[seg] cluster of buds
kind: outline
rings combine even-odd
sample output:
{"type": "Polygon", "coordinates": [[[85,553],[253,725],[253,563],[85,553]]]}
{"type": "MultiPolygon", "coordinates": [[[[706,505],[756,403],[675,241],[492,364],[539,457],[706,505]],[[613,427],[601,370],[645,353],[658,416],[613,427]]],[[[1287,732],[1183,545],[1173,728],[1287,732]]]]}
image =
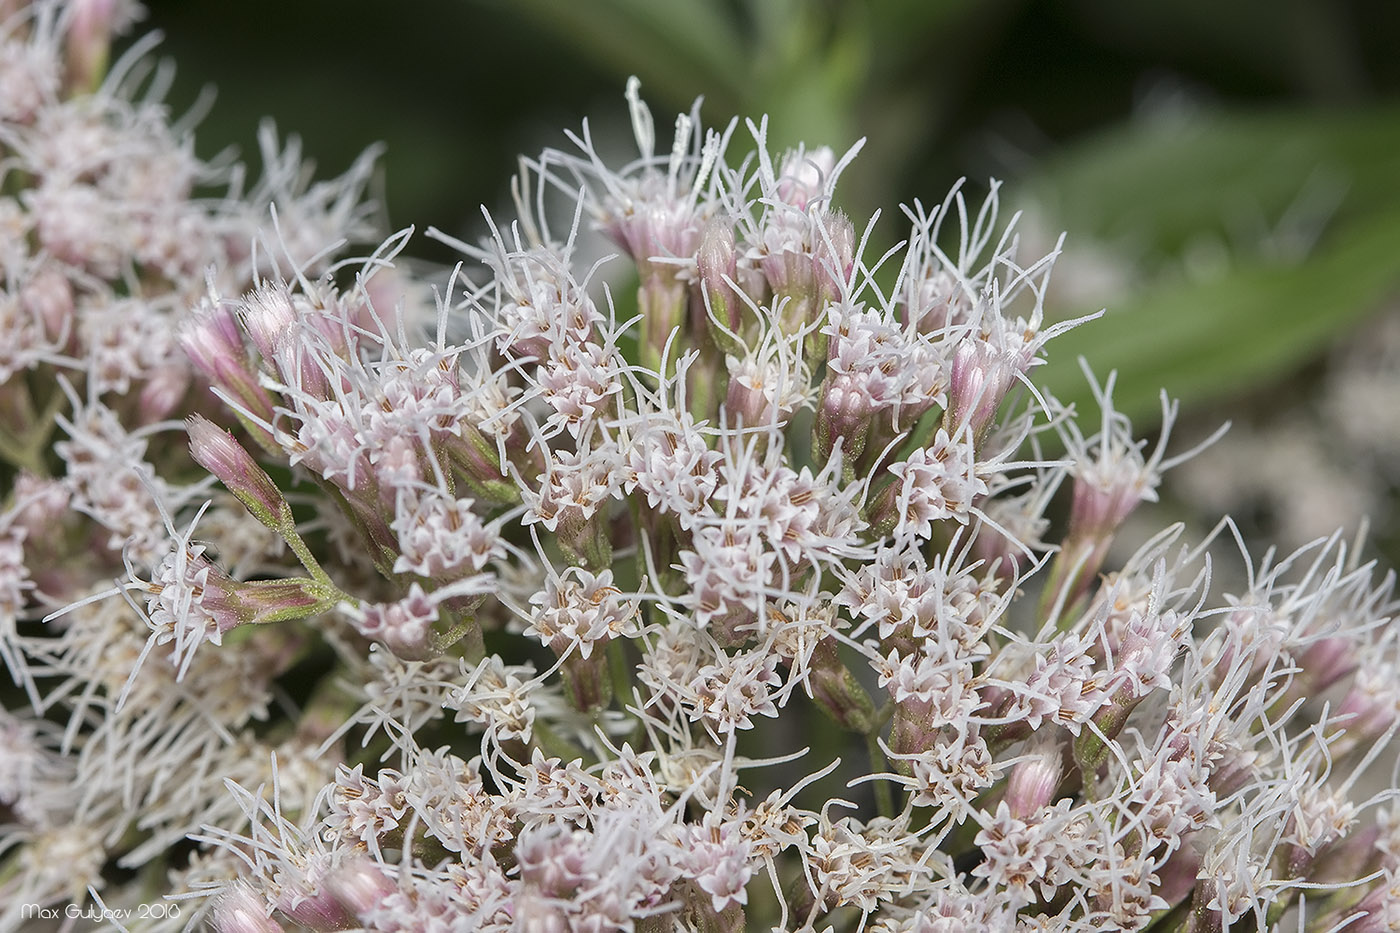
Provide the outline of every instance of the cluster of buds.
{"type": "Polygon", "coordinates": [[[698,109],[680,117],[664,154],[635,80],[626,91],[640,157],[614,170],[585,130],[521,166],[515,216],[461,249],[464,261],[432,292],[401,267],[407,232],[360,257],[335,258],[363,233],[362,164],[340,181],[304,187],[294,146],[247,195],[204,196],[222,177],[136,88],[143,45],[103,77],[106,39],[132,17],[121,3],[40,1],[0,5],[0,478],[0,931],[61,910],[108,929],[231,933],[564,930],[1055,930],[1392,929],[1400,912],[1400,820],[1389,792],[1364,795],[1400,723],[1400,640],[1392,582],[1337,536],[1248,567],[1237,593],[1213,593],[1209,547],[1168,526],[1116,567],[1110,546],[1184,453],[1168,454],[1173,404],[1150,453],[1098,382],[1096,434],[1032,380],[1054,336],[1085,321],[1047,322],[1041,309],[1054,256],[1025,258],[995,186],[978,209],[959,187],[932,210],[915,203],[902,244],[873,260],[874,221],[859,228],[837,208],[836,182],[860,147],[770,153],[763,121],[702,132],[698,109]],[[584,218],[625,257],[587,267],[584,218]],[[276,234],[259,239],[252,221],[267,212],[276,234]]]}

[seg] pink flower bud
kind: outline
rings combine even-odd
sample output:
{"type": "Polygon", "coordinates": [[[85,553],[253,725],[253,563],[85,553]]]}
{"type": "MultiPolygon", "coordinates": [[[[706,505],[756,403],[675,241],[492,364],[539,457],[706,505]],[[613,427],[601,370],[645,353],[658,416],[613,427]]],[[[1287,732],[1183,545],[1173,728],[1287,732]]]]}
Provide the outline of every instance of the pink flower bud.
{"type": "Polygon", "coordinates": [[[327,879],[328,889],[343,906],[361,919],[370,911],[375,909],[384,899],[395,892],[396,887],[379,866],[369,859],[360,858],[346,863],[333,870],[327,879]]]}
{"type": "Polygon", "coordinates": [[[196,650],[205,641],[220,645],[223,634],[244,624],[264,624],[301,619],[330,608],[334,603],[322,585],[306,577],[247,582],[237,581],[204,557],[203,545],[191,545],[170,551],[153,569],[150,582],[138,584],[146,594],[147,620],[154,630],[171,632],[175,643],[174,655],[183,677],[196,650]]]}
{"type": "Polygon", "coordinates": [[[966,423],[969,435],[980,440],[990,428],[996,413],[1018,376],[1028,368],[1030,361],[1024,354],[1013,349],[1000,350],[990,342],[977,337],[967,337],[959,343],[952,362],[948,392],[949,404],[944,417],[943,426],[952,433],[966,423]]]}
{"type": "Polygon", "coordinates": [[[273,529],[283,528],[290,519],[290,508],[281,492],[268,475],[230,434],[202,416],[196,415],[189,420],[188,432],[192,457],[202,466],[218,478],[248,509],[259,521],[273,529]]]}
{"type": "MultiPolygon", "coordinates": [[[[195,312],[179,334],[179,342],[191,362],[213,387],[220,388],[252,415],[269,423],[274,417],[274,403],[254,373],[237,321],[225,304],[210,304],[195,312]]],[[[259,438],[265,446],[271,443],[271,437],[259,438]]]]}
{"type": "Polygon", "coordinates": [[[308,896],[283,895],[278,904],[278,909],[290,919],[316,933],[330,933],[356,926],[356,920],[338,900],[328,891],[320,891],[308,896]]]}
{"type": "Polygon", "coordinates": [[[909,697],[896,704],[889,737],[889,746],[896,756],[915,756],[932,748],[939,735],[942,723],[936,713],[935,705],[931,700],[909,697]]]}
{"type": "Polygon", "coordinates": [[[863,453],[871,426],[871,418],[875,411],[870,396],[845,375],[828,374],[822,385],[815,429],[818,455],[823,463],[830,458],[839,440],[844,455],[848,461],[858,458],[863,453]]]}
{"type": "Polygon", "coordinates": [[[248,365],[248,356],[237,320],[227,305],[222,303],[206,303],[192,313],[192,324],[181,333],[181,343],[194,364],[211,377],[220,373],[222,364],[227,361],[239,368],[247,369],[248,365]]]}
{"type": "Polygon", "coordinates": [[[142,388],[138,402],[139,417],[142,423],[149,424],[166,419],[179,405],[190,386],[190,372],[187,366],[180,364],[159,367],[152,372],[142,388]]]}
{"type": "Polygon", "coordinates": [[[70,7],[71,16],[66,45],[69,86],[85,91],[96,87],[105,68],[110,45],[112,20],[117,6],[117,0],[75,0],[70,7]]]}
{"type": "Polygon", "coordinates": [[[45,333],[48,338],[61,344],[66,343],[73,327],[74,299],[71,282],[59,269],[45,264],[24,285],[20,294],[21,305],[27,312],[43,322],[45,333]]]}
{"type": "Polygon", "coordinates": [[[1308,691],[1315,696],[1355,670],[1358,663],[1356,649],[1358,645],[1352,638],[1333,636],[1318,639],[1307,646],[1299,660],[1308,691]]]}
{"type": "Polygon", "coordinates": [[[335,294],[314,294],[314,305],[300,300],[293,305],[301,319],[310,325],[324,340],[325,346],[338,356],[345,357],[350,353],[353,336],[347,325],[364,329],[374,329],[376,325],[372,310],[362,302],[351,304],[335,294]]]}
{"type": "Polygon", "coordinates": [[[1050,804],[1060,784],[1063,771],[1062,763],[1063,753],[1057,744],[1047,742],[1032,751],[1012,770],[1008,782],[1005,799],[1012,816],[1018,819],[1027,819],[1042,807],[1050,804]]]}
{"type": "Polygon", "coordinates": [[[81,91],[90,91],[98,86],[106,69],[112,38],[126,29],[132,19],[140,14],[140,9],[119,0],[73,0],[69,8],[70,12],[66,48],[69,87],[81,91]]]}
{"type": "Polygon", "coordinates": [[[1126,475],[1121,483],[1105,478],[1102,482],[1098,476],[1089,477],[1081,474],[1075,477],[1071,509],[1071,536],[1079,540],[1110,537],[1131,512],[1143,501],[1148,491],[1126,475]]]}
{"type": "Polygon", "coordinates": [[[270,918],[260,900],[244,887],[238,887],[219,897],[213,909],[213,924],[218,933],[285,933],[284,928],[278,923],[270,918]]]}
{"type": "MultiPolygon", "coordinates": [[[[718,217],[707,225],[702,236],[696,259],[701,286],[709,300],[711,315],[733,333],[738,333],[742,312],[742,301],[731,283],[736,281],[737,267],[734,232],[731,224],[718,217]]],[[[729,336],[718,331],[715,342],[724,348],[729,336]]]]}
{"type": "Polygon", "coordinates": [[[869,694],[839,657],[836,640],[828,635],[819,642],[812,654],[809,664],[809,685],[813,698],[827,714],[843,727],[856,733],[867,734],[878,724],[877,712],[869,694]]]}
{"type": "Polygon", "coordinates": [[[1390,729],[1400,712],[1400,686],[1397,682],[1395,668],[1389,665],[1364,665],[1358,670],[1352,686],[1337,708],[1337,719],[1345,724],[1347,744],[1369,745],[1390,729]]]}
{"type": "Polygon", "coordinates": [[[27,471],[22,471],[14,480],[14,503],[18,507],[13,526],[23,529],[29,538],[42,540],[53,534],[58,524],[70,513],[72,492],[62,481],[37,476],[27,471]]]}
{"type": "Polygon", "coordinates": [[[292,331],[297,321],[298,314],[290,291],[285,286],[259,289],[247,295],[240,315],[244,329],[264,360],[271,361],[276,358],[278,350],[292,331]]]}

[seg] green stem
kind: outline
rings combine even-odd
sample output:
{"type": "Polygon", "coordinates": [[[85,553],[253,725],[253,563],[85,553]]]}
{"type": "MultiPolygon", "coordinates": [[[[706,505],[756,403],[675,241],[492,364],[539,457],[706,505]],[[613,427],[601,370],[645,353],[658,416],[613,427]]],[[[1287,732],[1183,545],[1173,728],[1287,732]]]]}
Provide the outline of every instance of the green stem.
{"type": "Polygon", "coordinates": [[[435,640],[435,653],[440,654],[460,644],[457,653],[467,661],[473,663],[479,662],[485,655],[484,635],[477,611],[481,603],[481,598],[471,598],[464,604],[454,606],[452,600],[442,603],[443,617],[449,624],[446,632],[435,640]]]}
{"type": "Polygon", "coordinates": [[[536,719],[532,726],[532,742],[542,750],[547,756],[556,757],[565,762],[577,760],[582,760],[586,766],[593,763],[593,758],[581,747],[557,734],[540,720],[536,719]]]}
{"type": "MultiPolygon", "coordinates": [[[[893,818],[896,814],[893,792],[888,780],[881,779],[874,782],[874,793],[877,811],[882,817],[893,818]]],[[[879,742],[879,728],[866,734],[867,749],[869,754],[872,773],[888,771],[888,763],[879,742]]]]}
{"type": "Polygon", "coordinates": [[[329,576],[312,554],[309,548],[296,530],[294,522],[289,519],[277,530],[287,543],[302,565],[316,582],[333,588],[337,593],[341,592],[334,586],[329,576]]]}
{"type": "Polygon", "coordinates": [[[615,638],[609,642],[607,649],[608,654],[609,674],[612,684],[612,692],[619,705],[624,708],[632,698],[633,682],[628,669],[626,654],[625,640],[615,638]]]}
{"type": "Polygon", "coordinates": [[[19,434],[0,428],[0,454],[13,465],[42,477],[50,475],[43,456],[51,447],[52,435],[57,425],[56,417],[68,402],[63,392],[55,390],[37,415],[32,412],[33,401],[25,390],[24,404],[29,411],[25,419],[29,421],[28,427],[19,434]]]}
{"type": "Polygon", "coordinates": [[[0,455],[12,465],[41,477],[47,474],[40,455],[43,448],[26,440],[15,438],[7,432],[0,431],[0,455]]]}

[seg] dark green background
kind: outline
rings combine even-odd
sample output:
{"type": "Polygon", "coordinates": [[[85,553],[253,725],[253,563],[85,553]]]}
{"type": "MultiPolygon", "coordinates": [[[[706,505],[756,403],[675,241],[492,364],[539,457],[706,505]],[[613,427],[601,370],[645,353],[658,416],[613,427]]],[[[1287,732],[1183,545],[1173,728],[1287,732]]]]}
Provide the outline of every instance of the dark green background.
{"type": "Polygon", "coordinates": [[[257,121],[265,115],[304,137],[308,152],[329,172],[343,168],[364,145],[383,139],[390,221],[463,230],[475,223],[478,204],[499,205],[516,154],[563,142],[561,128],[576,128],[582,117],[623,120],[622,86],[627,74],[638,73],[664,131],[669,113],[705,94],[710,122],[772,110],[780,142],[805,139],[843,147],[865,133],[872,142],[848,180],[861,209],[915,197],[937,199],[957,176],[1019,175],[1062,147],[1124,122],[1148,89],[1178,86],[1200,100],[1229,109],[1354,107],[1392,96],[1400,84],[1400,4],[1320,0],[1178,0],[1041,2],[906,0],[875,2],[637,2],[573,0],[420,0],[410,3],[246,0],[236,3],[155,0],[141,29],[155,27],[167,36],[162,49],[178,62],[177,107],[210,83],[218,87],[219,100],[199,131],[204,154],[233,143],[249,153],[257,121]],[[724,28],[712,35],[687,27],[693,7],[724,28]]]}

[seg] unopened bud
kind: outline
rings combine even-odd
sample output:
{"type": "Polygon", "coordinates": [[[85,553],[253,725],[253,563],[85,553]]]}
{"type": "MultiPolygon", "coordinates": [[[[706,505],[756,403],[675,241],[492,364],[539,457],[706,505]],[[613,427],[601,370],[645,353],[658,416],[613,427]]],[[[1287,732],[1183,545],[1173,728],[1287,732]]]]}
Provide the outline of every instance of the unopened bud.
{"type": "Polygon", "coordinates": [[[120,19],[125,5],[116,0],[72,0],[66,47],[69,88],[83,92],[95,90],[106,70],[113,33],[127,24],[120,19]]]}
{"type": "Polygon", "coordinates": [[[329,400],[334,396],[335,388],[330,375],[333,365],[320,355],[325,349],[309,331],[304,331],[295,338],[283,340],[278,346],[275,355],[268,358],[278,377],[297,391],[321,400],[329,400]]]}
{"type": "Polygon", "coordinates": [[[948,404],[942,426],[951,433],[963,429],[979,441],[985,437],[999,408],[1024,367],[1020,356],[1001,351],[991,343],[981,338],[969,336],[960,341],[953,358],[948,389],[948,404]]]}
{"type": "MultiPolygon", "coordinates": [[[[225,304],[208,304],[193,314],[179,335],[179,342],[193,365],[207,380],[211,386],[222,389],[253,417],[270,423],[274,416],[274,403],[254,373],[237,321],[225,304]]],[[[271,437],[264,428],[249,426],[257,434],[259,443],[266,447],[272,445],[271,437]]]]}
{"type": "Polygon", "coordinates": [[[271,362],[275,357],[279,347],[294,328],[298,315],[290,292],[284,285],[257,289],[246,296],[241,313],[243,327],[264,360],[271,362]]]}
{"type": "Polygon", "coordinates": [[[1078,540],[1106,539],[1111,537],[1126,518],[1144,499],[1149,491],[1126,476],[1119,482],[1107,477],[1091,473],[1086,469],[1075,477],[1071,508],[1069,537],[1078,540]]]}
{"type": "Polygon", "coordinates": [[[877,711],[868,693],[840,658],[835,639],[828,635],[821,640],[813,651],[809,665],[810,674],[808,682],[813,698],[822,709],[843,727],[857,733],[867,734],[878,725],[877,711]]]}
{"type": "Polygon", "coordinates": [[[352,327],[367,329],[375,326],[373,313],[364,302],[351,302],[337,294],[314,293],[311,301],[294,299],[294,305],[300,321],[304,322],[323,338],[324,344],[330,351],[341,357],[346,357],[351,353],[352,327]]]}
{"type": "Polygon", "coordinates": [[[601,510],[585,517],[578,508],[567,505],[560,512],[557,527],[558,542],[567,561],[572,565],[596,571],[600,571],[612,565],[612,548],[606,510],[601,510]]]}
{"type": "Polygon", "coordinates": [[[906,771],[910,766],[908,758],[921,754],[934,746],[942,724],[932,701],[911,696],[896,704],[892,719],[889,740],[890,749],[896,755],[896,767],[906,771]]]}
{"type": "Polygon", "coordinates": [[[1337,720],[1344,725],[1345,733],[1340,739],[1345,749],[1368,747],[1392,728],[1400,712],[1400,685],[1396,685],[1396,670],[1388,665],[1364,665],[1357,671],[1353,684],[1337,709],[1337,720]]]}
{"type": "Polygon", "coordinates": [[[823,462],[829,460],[839,440],[844,455],[848,461],[857,459],[864,451],[870,430],[872,414],[876,413],[869,396],[846,375],[828,374],[821,387],[821,398],[814,427],[817,452],[823,462]]]}
{"type": "Polygon", "coordinates": [[[180,333],[180,342],[193,364],[212,380],[222,384],[226,371],[231,369],[247,371],[249,367],[248,355],[242,339],[242,333],[235,317],[226,304],[209,302],[192,312],[189,324],[180,333]]]}
{"type": "Polygon", "coordinates": [[[142,423],[151,424],[165,419],[179,406],[190,386],[190,373],[188,367],[181,365],[165,365],[154,370],[139,393],[138,412],[142,423]]]}
{"type": "Polygon", "coordinates": [[[283,530],[292,517],[290,507],[274,482],[232,435],[202,416],[196,415],[190,419],[188,429],[191,453],[196,462],[218,478],[245,506],[252,515],[269,528],[283,530]]]}
{"type": "Polygon", "coordinates": [[[45,336],[61,345],[67,342],[73,326],[74,300],[72,286],[67,276],[52,265],[45,265],[35,272],[23,286],[20,293],[21,306],[33,317],[43,322],[45,336]]]}
{"type": "Polygon", "coordinates": [[[333,601],[323,585],[307,578],[286,578],[245,582],[232,581],[226,585],[236,604],[241,621],[250,624],[266,624],[305,618],[331,608],[333,601]]]}
{"type": "Polygon", "coordinates": [[[387,897],[396,891],[395,885],[378,865],[369,859],[358,858],[336,868],[327,879],[327,887],[342,905],[362,920],[365,914],[374,909],[387,897]]]}
{"type": "Polygon", "coordinates": [[[1050,804],[1060,784],[1063,772],[1061,751],[1057,744],[1046,742],[1029,752],[1025,758],[1013,768],[1009,777],[1005,798],[1012,817],[1024,820],[1044,806],[1050,804]]]}
{"type": "Polygon", "coordinates": [[[239,886],[221,896],[216,902],[213,909],[213,924],[218,933],[285,933],[284,928],[278,923],[270,918],[260,899],[244,887],[239,886]]]}
{"type": "Polygon", "coordinates": [[[329,933],[354,927],[357,921],[329,891],[320,891],[307,896],[283,895],[278,904],[278,909],[290,919],[316,933],[329,933]]]}
{"type": "Polygon", "coordinates": [[[1094,729],[1081,729],[1072,746],[1074,759],[1084,776],[1086,783],[1094,780],[1099,768],[1108,758],[1111,752],[1111,744],[1123,730],[1130,715],[1142,699],[1129,686],[1120,689],[1102,705],[1092,718],[1094,729]]]}
{"type": "Polygon", "coordinates": [[[727,351],[732,350],[733,339],[730,335],[739,333],[742,311],[742,302],[733,285],[737,275],[737,267],[734,232],[731,224],[720,218],[715,218],[705,228],[696,258],[701,287],[709,303],[711,330],[717,345],[727,351]],[[723,325],[724,330],[714,326],[715,321],[723,325]]]}
{"type": "Polygon", "coordinates": [[[1358,662],[1356,650],[1357,643],[1349,638],[1332,636],[1318,639],[1307,646],[1297,661],[1302,669],[1300,678],[1306,681],[1307,689],[1314,697],[1349,674],[1356,670],[1358,662]]]}
{"type": "Polygon", "coordinates": [[[832,300],[840,293],[854,266],[856,236],[853,224],[844,213],[837,211],[825,214],[822,219],[822,237],[816,253],[816,283],[820,300],[824,303],[832,300]]]}

